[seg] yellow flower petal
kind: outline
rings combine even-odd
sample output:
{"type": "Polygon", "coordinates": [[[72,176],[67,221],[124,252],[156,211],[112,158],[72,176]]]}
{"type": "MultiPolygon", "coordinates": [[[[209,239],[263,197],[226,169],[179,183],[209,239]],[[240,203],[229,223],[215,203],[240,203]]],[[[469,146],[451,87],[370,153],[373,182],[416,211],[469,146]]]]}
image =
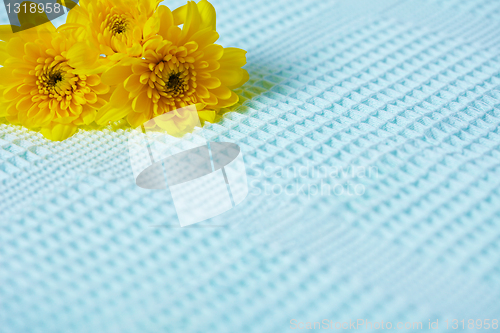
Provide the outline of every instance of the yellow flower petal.
{"type": "Polygon", "coordinates": [[[201,85],[198,85],[196,89],[196,94],[197,92],[198,96],[205,99],[206,98],[208,99],[210,96],[210,94],[208,90],[205,86],[201,85]]]}
{"type": "Polygon", "coordinates": [[[189,38],[198,31],[201,24],[201,18],[199,13],[198,8],[194,2],[190,1],[187,5],[187,11],[185,19],[183,23],[182,33],[179,38],[180,40],[179,42],[182,44],[188,41],[189,38]]]}
{"type": "Polygon", "coordinates": [[[231,70],[232,69],[219,69],[213,72],[212,75],[217,78],[221,81],[223,85],[230,87],[237,87],[244,78],[245,73],[243,72],[247,72],[243,69],[239,68],[231,70]]]}
{"type": "Polygon", "coordinates": [[[170,28],[171,27],[172,27],[174,23],[174,19],[172,13],[168,7],[166,6],[160,6],[157,11],[156,15],[158,16],[160,21],[160,25],[159,34],[165,38],[168,38],[168,32],[170,28]]]}
{"type": "Polygon", "coordinates": [[[62,141],[75,134],[78,127],[72,124],[55,124],[54,126],[42,128],[39,132],[46,138],[53,141],[62,141]]]}
{"type": "Polygon", "coordinates": [[[124,82],[132,73],[130,66],[126,66],[117,65],[112,67],[108,70],[102,74],[101,80],[106,84],[115,86],[120,84],[124,82]]]}
{"type": "Polygon", "coordinates": [[[200,119],[210,122],[213,122],[215,118],[216,114],[216,112],[215,111],[205,110],[203,111],[198,111],[198,116],[199,114],[200,119]]]}
{"type": "Polygon", "coordinates": [[[134,74],[130,76],[125,80],[125,88],[130,92],[134,92],[138,90],[142,87],[142,85],[140,81],[140,75],[134,74]]]}
{"type": "Polygon", "coordinates": [[[219,60],[223,56],[226,51],[225,50],[222,46],[215,44],[211,44],[206,47],[205,47],[203,51],[204,55],[204,58],[209,59],[219,60]]]}
{"type": "Polygon", "coordinates": [[[17,99],[19,96],[17,89],[18,86],[16,85],[12,85],[3,91],[3,98],[8,101],[17,99]]]}
{"type": "Polygon", "coordinates": [[[211,90],[211,92],[215,94],[219,99],[229,99],[231,96],[231,90],[225,86],[221,86],[211,90]]]}
{"type": "Polygon", "coordinates": [[[76,23],[81,25],[85,25],[88,24],[89,20],[87,12],[80,6],[76,6],[69,11],[67,18],[66,23],[76,23]]]}
{"type": "Polygon", "coordinates": [[[8,52],[10,56],[15,57],[19,56],[19,55],[24,53],[24,49],[25,41],[20,38],[13,38],[9,40],[7,47],[8,52]]]}
{"type": "Polygon", "coordinates": [[[143,33],[143,39],[147,39],[158,33],[160,28],[160,22],[157,18],[153,17],[152,17],[150,18],[149,18],[144,26],[143,33]]]}
{"type": "Polygon", "coordinates": [[[128,123],[133,127],[136,128],[142,125],[151,118],[149,113],[132,112],[128,114],[127,119],[128,123]]]}
{"type": "Polygon", "coordinates": [[[179,7],[172,12],[173,17],[174,21],[174,24],[178,26],[179,25],[184,24],[185,20],[187,16],[188,8],[188,4],[187,4],[180,7],[179,7]]]}
{"type": "Polygon", "coordinates": [[[99,54],[98,50],[90,48],[85,42],[79,42],[74,45],[68,50],[67,55],[69,65],[75,68],[83,67],[84,68],[90,68],[94,67],[98,65],[97,60],[99,58],[99,54]]]}
{"type": "Polygon", "coordinates": [[[115,107],[111,104],[109,104],[104,107],[96,114],[95,121],[98,125],[102,125],[119,120],[127,116],[131,110],[130,107],[115,107]]]}
{"type": "Polygon", "coordinates": [[[227,99],[221,100],[223,99],[219,99],[218,107],[223,108],[225,108],[233,105],[237,103],[239,99],[238,95],[235,92],[231,91],[231,96],[227,99]]]}
{"type": "Polygon", "coordinates": [[[123,84],[117,87],[113,93],[111,97],[110,102],[99,110],[96,116],[95,122],[100,125],[105,124],[111,121],[116,121],[124,117],[131,111],[131,107],[128,96],[129,95],[128,91],[124,89],[123,84]]]}
{"type": "Polygon", "coordinates": [[[202,21],[202,23],[200,27],[202,29],[208,27],[215,31],[216,29],[216,12],[214,7],[206,0],[200,0],[197,5],[202,21]]]}
{"type": "Polygon", "coordinates": [[[27,96],[25,97],[24,97],[16,103],[16,108],[21,111],[28,110],[30,109],[33,104],[32,99],[31,101],[31,96],[27,96]]]}
{"type": "Polygon", "coordinates": [[[151,99],[148,95],[147,91],[145,90],[133,99],[132,104],[132,108],[135,112],[144,113],[149,113],[149,112],[151,105],[151,99]]]}
{"type": "Polygon", "coordinates": [[[220,59],[221,64],[221,68],[232,67],[240,68],[246,64],[246,51],[238,48],[224,48],[224,53],[222,57],[220,59]]]}
{"type": "Polygon", "coordinates": [[[198,81],[208,89],[214,89],[221,86],[221,81],[216,77],[212,77],[198,81]]]}
{"type": "Polygon", "coordinates": [[[141,11],[150,15],[152,15],[154,11],[158,6],[158,4],[163,0],[142,0],[140,3],[141,11]]]}
{"type": "Polygon", "coordinates": [[[79,118],[72,122],[76,125],[88,125],[94,121],[96,114],[96,110],[88,105],[84,105],[83,108],[82,112],[79,118]]]}
{"type": "Polygon", "coordinates": [[[0,25],[0,40],[7,41],[8,41],[12,38],[16,36],[15,35],[12,30],[12,27],[9,25],[0,25]]]}

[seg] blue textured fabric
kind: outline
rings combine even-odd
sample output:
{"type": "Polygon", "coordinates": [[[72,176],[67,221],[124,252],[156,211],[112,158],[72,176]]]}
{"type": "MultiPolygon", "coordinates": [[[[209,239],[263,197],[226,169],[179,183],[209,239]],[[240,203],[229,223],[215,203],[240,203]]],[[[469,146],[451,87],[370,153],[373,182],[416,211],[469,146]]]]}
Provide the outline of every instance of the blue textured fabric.
{"type": "MultiPolygon", "coordinates": [[[[82,132],[61,143],[48,142],[40,135],[15,126],[0,123],[0,333],[57,332],[143,332],[288,332],[291,319],[306,321],[364,319],[375,321],[422,321],[425,329],[429,319],[500,319],[500,30],[500,2],[493,0],[266,1],[215,0],[221,44],[247,49],[250,81],[240,89],[241,103],[218,123],[205,125],[202,134],[207,140],[235,142],[241,147],[247,167],[250,193],[247,199],[229,212],[190,228],[179,228],[170,192],[144,190],[135,185],[127,154],[127,130],[82,132]],[[314,194],[313,187],[323,180],[312,174],[279,176],[271,170],[341,168],[354,166],[377,171],[370,175],[325,179],[332,186],[348,180],[359,186],[357,194],[314,194]],[[290,194],[280,191],[290,185],[303,189],[290,194]]],[[[183,4],[179,1],[167,2],[171,8],[183,4]]]]}

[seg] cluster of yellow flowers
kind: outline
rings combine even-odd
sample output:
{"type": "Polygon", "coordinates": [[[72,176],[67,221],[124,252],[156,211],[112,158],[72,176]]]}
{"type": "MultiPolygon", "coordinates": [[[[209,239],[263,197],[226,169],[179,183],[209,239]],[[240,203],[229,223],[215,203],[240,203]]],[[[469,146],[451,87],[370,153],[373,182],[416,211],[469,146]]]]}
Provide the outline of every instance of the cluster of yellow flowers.
{"type": "Polygon", "coordinates": [[[216,30],[216,13],[214,7],[206,0],[190,1],[185,5],[172,11],[166,6],[159,4],[161,0],[81,0],[79,5],[71,7],[65,24],[56,29],[50,21],[13,34],[10,26],[0,26],[0,88],[0,117],[5,117],[11,124],[19,124],[33,130],[37,130],[50,140],[63,140],[73,135],[79,127],[95,124],[103,126],[115,121],[125,118],[131,126],[136,127],[157,116],[191,105],[196,105],[200,119],[212,122],[218,110],[236,104],[239,98],[232,89],[239,87],[248,80],[248,73],[242,67],[246,62],[245,51],[237,48],[225,48],[215,43],[219,36],[216,30]]]}

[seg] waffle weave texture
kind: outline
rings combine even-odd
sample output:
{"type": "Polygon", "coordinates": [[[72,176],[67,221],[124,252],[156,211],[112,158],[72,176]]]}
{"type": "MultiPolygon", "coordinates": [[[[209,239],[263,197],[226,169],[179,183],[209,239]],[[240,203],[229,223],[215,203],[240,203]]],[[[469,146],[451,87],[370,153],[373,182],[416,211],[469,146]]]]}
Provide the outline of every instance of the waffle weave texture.
{"type": "MultiPolygon", "coordinates": [[[[135,185],[128,157],[126,129],[81,132],[61,143],[48,142],[39,134],[1,122],[0,127],[0,333],[66,333],[247,332],[270,333],[290,331],[290,320],[307,321],[363,319],[371,321],[422,322],[425,331],[429,319],[500,319],[500,0],[404,0],[352,1],[254,0],[250,1],[212,0],[217,12],[221,45],[248,49],[249,82],[237,91],[242,96],[239,105],[219,122],[206,125],[200,135],[208,140],[234,142],[241,147],[247,169],[250,194],[241,205],[209,221],[187,228],[180,228],[169,191],[144,190],[135,185]],[[308,186],[321,181],[315,176],[280,177],[267,171],[304,166],[309,169],[356,166],[375,169],[377,173],[351,180],[364,189],[363,194],[322,195],[303,190],[289,194],[277,190],[291,184],[308,186]]],[[[179,1],[169,1],[171,9],[183,4],[179,1]]]]}

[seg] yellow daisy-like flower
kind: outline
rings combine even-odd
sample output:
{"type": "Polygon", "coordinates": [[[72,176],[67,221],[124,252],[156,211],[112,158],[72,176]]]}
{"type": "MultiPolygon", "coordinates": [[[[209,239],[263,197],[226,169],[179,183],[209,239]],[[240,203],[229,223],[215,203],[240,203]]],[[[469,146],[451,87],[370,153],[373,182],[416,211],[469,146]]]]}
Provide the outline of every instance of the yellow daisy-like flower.
{"type": "Polygon", "coordinates": [[[47,138],[53,140],[64,140],[75,133],[78,126],[87,125],[94,121],[98,109],[104,105],[109,97],[109,86],[102,83],[98,74],[86,75],[80,74],[77,67],[72,63],[71,53],[73,53],[72,47],[78,43],[75,37],[67,31],[59,33],[50,22],[39,26],[13,34],[9,32],[10,26],[4,26],[0,28],[0,63],[3,67],[0,70],[0,117],[4,117],[13,124],[21,124],[29,129],[38,130],[47,138]]]}
{"type": "Polygon", "coordinates": [[[116,62],[126,56],[142,56],[142,44],[147,37],[147,31],[151,30],[152,18],[161,0],[81,0],[78,6],[74,6],[68,15],[67,22],[61,29],[79,27],[79,38],[84,42],[79,45],[79,65],[92,69],[101,66],[108,66],[110,62],[116,62]],[[94,58],[96,53],[101,56],[98,62],[89,61],[88,57],[89,51],[94,58]]]}
{"type": "Polygon", "coordinates": [[[246,51],[235,48],[225,48],[215,43],[217,39],[215,9],[208,1],[202,0],[197,4],[192,1],[172,12],[165,6],[159,6],[143,31],[143,39],[142,56],[125,59],[102,74],[103,82],[116,87],[109,103],[99,111],[95,121],[100,125],[126,117],[129,123],[134,127],[142,125],[147,120],[189,105],[196,105],[200,118],[204,120],[213,121],[217,110],[234,105],[238,100],[238,96],[231,90],[240,86],[248,80],[248,73],[242,67],[246,62],[246,51]],[[182,24],[182,29],[178,26],[182,24]]]}

